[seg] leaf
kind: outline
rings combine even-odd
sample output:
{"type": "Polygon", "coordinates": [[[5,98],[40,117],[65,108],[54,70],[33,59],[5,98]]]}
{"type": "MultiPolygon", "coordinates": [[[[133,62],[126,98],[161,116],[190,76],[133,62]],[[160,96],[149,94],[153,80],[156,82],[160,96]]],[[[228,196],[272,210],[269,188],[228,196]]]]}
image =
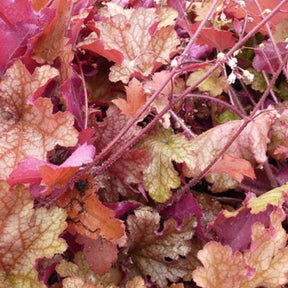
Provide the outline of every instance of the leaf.
{"type": "Polygon", "coordinates": [[[209,172],[218,174],[225,173],[227,174],[240,183],[241,183],[245,175],[246,176],[252,178],[256,178],[254,171],[254,170],[250,162],[244,159],[242,159],[236,158],[227,154],[226,154],[221,157],[221,158],[212,168],[209,172]]]}
{"type": "MultiPolygon", "coordinates": [[[[275,118],[276,111],[269,109],[267,111],[258,115],[250,122],[239,136],[225,152],[224,154],[240,159],[244,159],[250,162],[252,166],[259,164],[263,164],[267,158],[266,153],[267,149],[267,145],[270,141],[268,134],[270,128],[275,118]]],[[[217,153],[222,150],[231,138],[236,132],[242,124],[244,120],[233,120],[217,126],[201,134],[192,141],[193,145],[193,150],[190,162],[191,164],[188,169],[183,169],[184,175],[188,177],[195,177],[201,173],[209,164],[217,153]]],[[[214,192],[224,191],[237,186],[237,182],[226,174],[216,175],[218,174],[208,174],[205,179],[211,183],[214,183],[211,190],[214,192]]]]}
{"type": "MultiPolygon", "coordinates": [[[[228,91],[228,85],[227,78],[223,76],[219,76],[221,75],[221,71],[222,70],[218,69],[215,71],[208,77],[198,85],[198,89],[201,91],[208,91],[211,95],[211,96],[215,97],[221,94],[223,91],[226,92],[228,91]]],[[[201,78],[202,78],[204,74],[208,71],[210,67],[208,67],[204,69],[200,69],[190,74],[187,81],[187,85],[191,85],[191,86],[201,78]]]]}
{"type": "Polygon", "coordinates": [[[36,159],[29,156],[24,162],[19,162],[17,168],[11,172],[7,181],[9,185],[26,184],[36,184],[41,186],[40,192],[42,193],[32,196],[36,198],[41,196],[50,194],[54,188],[62,188],[67,185],[74,175],[76,171],[80,168],[82,164],[86,164],[92,162],[95,153],[95,149],[93,145],[89,145],[85,144],[81,145],[72,153],[70,157],[65,160],[61,165],[55,165],[42,160],[36,159]]]}
{"type": "MultiPolygon", "coordinates": [[[[232,249],[228,246],[222,246],[221,244],[214,241],[210,241],[212,242],[207,243],[201,251],[199,251],[197,256],[202,263],[204,267],[197,267],[193,272],[193,279],[199,287],[208,288],[220,288],[218,287],[227,288],[240,288],[240,280],[245,280],[248,275],[248,269],[243,258],[243,255],[239,252],[237,252],[232,255],[232,249]]],[[[257,286],[250,286],[251,288],[257,286]]]]}
{"type": "Polygon", "coordinates": [[[108,273],[102,276],[100,276],[94,273],[89,266],[89,264],[85,258],[83,252],[79,252],[75,254],[75,256],[72,263],[65,260],[62,260],[58,266],[57,264],[56,271],[63,277],[69,277],[63,280],[67,283],[67,287],[75,287],[72,283],[82,283],[87,286],[75,286],[78,287],[85,287],[90,288],[94,287],[99,288],[116,288],[121,279],[121,276],[117,270],[112,270],[108,273]]]}
{"type": "Polygon", "coordinates": [[[137,148],[150,150],[150,162],[148,167],[144,172],[143,184],[145,189],[148,190],[152,199],[158,202],[164,202],[169,199],[172,194],[170,189],[174,189],[179,187],[181,183],[177,171],[174,169],[172,161],[179,163],[190,162],[189,156],[193,153],[193,148],[190,142],[186,139],[184,135],[175,135],[169,130],[158,128],[156,128],[147,135],[137,146],[137,148]]]}
{"type": "Polygon", "coordinates": [[[251,85],[252,89],[259,92],[263,93],[267,87],[267,84],[263,75],[263,74],[257,71],[253,68],[248,68],[247,70],[254,75],[254,78],[252,83],[247,79],[244,76],[243,81],[246,85],[251,85]]]}
{"type": "Polygon", "coordinates": [[[133,78],[129,83],[126,89],[127,99],[127,101],[123,99],[116,99],[112,101],[124,114],[130,117],[131,117],[135,116],[138,110],[145,104],[146,100],[146,98],[142,84],[135,78],[133,78]]]}
{"type": "Polygon", "coordinates": [[[70,16],[71,1],[64,1],[58,0],[53,2],[52,7],[56,10],[56,14],[54,19],[48,24],[44,27],[44,31],[29,42],[33,45],[33,52],[31,57],[39,63],[47,63],[52,64],[56,57],[58,56],[59,52],[63,47],[66,44],[67,40],[64,36],[67,28],[67,22],[70,16]]]}
{"type": "Polygon", "coordinates": [[[22,186],[19,186],[12,190],[9,190],[8,186],[5,182],[1,182],[0,199],[0,219],[1,223],[0,256],[0,264],[4,280],[4,284],[8,287],[45,287],[43,283],[39,283],[37,273],[35,269],[36,260],[44,257],[51,258],[54,254],[64,252],[67,247],[65,241],[57,237],[63,232],[66,227],[66,221],[65,223],[66,214],[64,210],[59,208],[53,208],[49,210],[45,208],[33,209],[33,201],[31,200],[29,191],[22,186]]]}
{"type": "MultiPolygon", "coordinates": [[[[268,73],[273,74],[280,66],[281,65],[274,47],[272,43],[267,41],[262,43],[265,47],[259,47],[254,49],[255,53],[255,57],[253,59],[253,66],[256,70],[256,71],[260,72],[264,71],[268,73]]],[[[288,52],[286,48],[287,43],[279,43],[278,42],[277,47],[282,58],[284,58],[287,54],[288,52]]]]}
{"type": "Polygon", "coordinates": [[[273,36],[276,43],[283,42],[288,38],[288,21],[287,19],[283,19],[282,22],[281,22],[276,26],[276,30],[273,36]]]}
{"type": "MultiPolygon", "coordinates": [[[[135,149],[131,149],[125,152],[121,158],[108,168],[104,174],[97,177],[100,187],[105,189],[105,197],[106,201],[117,201],[119,196],[118,194],[125,195],[128,193],[127,184],[133,183],[136,184],[141,183],[143,179],[143,170],[148,166],[149,158],[148,151],[141,150],[135,147],[135,149]]],[[[125,127],[129,119],[129,118],[118,109],[112,106],[107,110],[107,116],[102,123],[99,123],[95,132],[96,142],[96,148],[100,151],[106,147],[118,134],[121,129],[125,127]]],[[[141,131],[139,126],[134,126],[119,140],[118,145],[111,151],[114,152],[117,150],[134,136],[141,131]]]]}
{"type": "MultiPolygon", "coordinates": [[[[245,0],[245,5],[242,9],[239,2],[235,1],[229,2],[225,10],[225,14],[232,15],[237,18],[240,19],[244,18],[248,16],[252,20],[247,23],[245,31],[248,32],[254,27],[259,24],[266,15],[264,11],[271,11],[279,4],[279,0],[261,0],[257,4],[252,0],[245,0]],[[259,12],[258,4],[260,8],[259,12]]],[[[286,2],[273,16],[268,22],[270,27],[274,29],[276,25],[286,18],[285,12],[288,8],[288,4],[286,2]]],[[[267,30],[265,26],[262,26],[259,30],[263,35],[267,35],[267,30]]]]}
{"type": "MultiPolygon", "coordinates": [[[[151,106],[156,108],[156,110],[158,113],[162,111],[169,103],[173,97],[173,93],[175,94],[179,94],[183,92],[185,88],[185,83],[182,79],[174,77],[173,76],[173,80],[169,81],[153,102],[151,106]]],[[[168,77],[169,77],[170,73],[170,72],[165,70],[160,72],[154,73],[152,77],[152,81],[147,81],[144,86],[145,90],[145,91],[149,90],[151,95],[156,91],[161,88],[161,87],[168,77]]],[[[165,113],[162,120],[164,128],[169,128],[170,126],[170,113],[165,113]]]]}
{"type": "Polygon", "coordinates": [[[279,113],[277,117],[272,124],[270,131],[271,142],[268,145],[268,152],[270,156],[278,160],[285,160],[286,156],[285,149],[284,149],[284,153],[276,154],[275,153],[276,149],[278,148],[287,148],[288,146],[288,134],[287,130],[288,126],[288,112],[287,108],[288,102],[283,102],[279,108],[279,113]]]}
{"type": "Polygon", "coordinates": [[[42,160],[46,159],[46,153],[50,150],[57,144],[65,146],[74,146],[77,142],[77,137],[78,133],[73,126],[74,122],[72,115],[68,112],[59,112],[52,115],[52,104],[50,100],[46,98],[39,98],[45,87],[51,79],[58,75],[57,70],[47,65],[35,69],[34,73],[31,75],[20,61],[16,61],[12,67],[8,69],[3,80],[0,84],[1,100],[1,108],[3,112],[0,118],[1,126],[0,131],[2,136],[0,142],[0,178],[4,180],[16,166],[18,162],[23,160],[28,156],[37,158],[42,160]]]}
{"type": "MultiPolygon", "coordinates": [[[[213,27],[209,27],[207,28],[203,28],[196,42],[199,45],[208,45],[220,51],[223,51],[230,48],[234,45],[237,40],[233,35],[233,33],[229,31],[223,30],[218,30],[213,27]]],[[[190,33],[195,33],[198,28],[200,24],[200,23],[197,22],[191,25],[190,23],[189,27],[190,33]]]]}
{"type": "Polygon", "coordinates": [[[117,245],[100,237],[96,240],[82,235],[78,235],[77,240],[78,244],[83,244],[84,246],[83,253],[84,251],[85,258],[89,263],[90,267],[95,273],[99,275],[103,275],[109,272],[113,263],[117,260],[117,253],[118,255],[117,245]]]}
{"type": "MultiPolygon", "coordinates": [[[[123,61],[111,67],[109,78],[112,82],[121,81],[128,84],[129,78],[137,75],[144,76],[148,76],[158,67],[158,63],[167,63],[170,59],[169,54],[176,50],[176,47],[180,44],[176,33],[171,25],[163,27],[160,24],[155,28],[155,24],[159,19],[154,8],[146,9],[141,7],[137,9],[123,9],[118,5],[117,12],[109,14],[110,5],[107,10],[103,9],[103,15],[106,16],[104,20],[95,23],[95,27],[100,33],[99,39],[95,38],[96,41],[101,40],[103,43],[105,51],[119,51],[123,56],[123,61]],[[152,32],[154,28],[156,30],[152,32]]],[[[99,49],[97,53],[111,60],[111,57],[99,49]]]]}
{"type": "Polygon", "coordinates": [[[134,277],[132,280],[131,280],[126,283],[125,288],[144,288],[148,287],[146,286],[143,278],[139,276],[134,277]]]}
{"type": "Polygon", "coordinates": [[[271,223],[269,228],[265,228],[262,223],[255,223],[252,228],[252,241],[250,250],[246,251],[244,255],[246,262],[255,272],[251,280],[243,281],[240,286],[242,288],[255,287],[264,286],[268,288],[277,287],[288,283],[288,248],[285,247],[288,237],[285,231],[282,227],[282,222],[286,217],[283,210],[279,209],[271,213],[270,219],[271,223]]]}
{"type": "Polygon", "coordinates": [[[173,282],[177,281],[191,271],[193,267],[193,263],[191,263],[185,267],[181,267],[181,261],[184,260],[180,256],[184,257],[188,255],[192,248],[192,242],[190,241],[193,236],[196,225],[196,222],[194,218],[185,222],[181,229],[177,228],[176,221],[172,219],[165,221],[163,230],[160,231],[160,218],[159,214],[148,207],[144,207],[134,211],[134,215],[130,215],[127,220],[127,228],[129,232],[129,237],[128,248],[133,262],[141,272],[144,275],[149,275],[152,281],[157,283],[161,287],[167,286],[167,279],[173,282]]]}
{"type": "Polygon", "coordinates": [[[117,244],[120,246],[126,242],[123,222],[115,218],[115,212],[102,204],[94,192],[98,187],[93,187],[93,185],[88,185],[87,190],[80,193],[75,187],[69,194],[65,193],[62,197],[58,199],[58,205],[66,209],[70,221],[69,222],[68,230],[73,236],[76,232],[82,235],[94,239],[98,239],[99,235],[105,239],[117,244]]]}

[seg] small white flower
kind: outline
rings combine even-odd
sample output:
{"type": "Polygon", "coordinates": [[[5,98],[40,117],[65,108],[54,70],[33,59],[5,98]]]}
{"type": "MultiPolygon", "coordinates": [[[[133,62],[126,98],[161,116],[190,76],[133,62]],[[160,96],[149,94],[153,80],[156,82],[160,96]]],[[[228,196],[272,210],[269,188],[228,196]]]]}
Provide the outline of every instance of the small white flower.
{"type": "Polygon", "coordinates": [[[243,8],[246,6],[245,1],[241,0],[239,0],[238,3],[242,9],[243,8]]]}
{"type": "Polygon", "coordinates": [[[243,70],[243,76],[250,82],[252,82],[254,79],[254,74],[250,72],[247,70],[243,70]]]}
{"type": "Polygon", "coordinates": [[[231,57],[228,61],[228,64],[233,71],[237,66],[238,61],[237,60],[235,57],[231,57]]]}
{"type": "Polygon", "coordinates": [[[232,72],[228,77],[228,84],[230,85],[234,83],[235,83],[236,77],[236,75],[232,72]]]}
{"type": "Polygon", "coordinates": [[[286,38],[284,42],[287,43],[285,47],[285,49],[288,49],[288,38],[286,38]]]}
{"type": "Polygon", "coordinates": [[[220,19],[223,23],[224,22],[227,20],[225,13],[222,12],[220,15],[220,19]]]}
{"type": "Polygon", "coordinates": [[[233,56],[237,56],[241,51],[239,49],[237,50],[233,53],[233,56]]]}
{"type": "Polygon", "coordinates": [[[176,58],[174,58],[171,62],[171,66],[172,68],[176,68],[178,66],[178,62],[176,58]]]}
{"type": "Polygon", "coordinates": [[[222,61],[224,61],[226,58],[225,54],[222,52],[221,52],[217,54],[217,60],[222,61]]]}
{"type": "Polygon", "coordinates": [[[264,15],[266,15],[272,12],[271,11],[270,9],[265,9],[262,13],[264,15]]]}

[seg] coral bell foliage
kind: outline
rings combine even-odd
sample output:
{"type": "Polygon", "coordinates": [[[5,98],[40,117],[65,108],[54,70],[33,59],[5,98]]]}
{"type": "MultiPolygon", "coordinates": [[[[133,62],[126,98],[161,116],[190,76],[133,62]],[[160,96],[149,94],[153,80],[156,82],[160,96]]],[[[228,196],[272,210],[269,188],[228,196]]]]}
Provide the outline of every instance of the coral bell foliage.
{"type": "Polygon", "coordinates": [[[0,287],[30,287],[183,288],[187,287],[210,288],[288,288],[287,207],[288,175],[288,0],[93,0],[2,0],[0,6],[0,247],[0,287]]]}

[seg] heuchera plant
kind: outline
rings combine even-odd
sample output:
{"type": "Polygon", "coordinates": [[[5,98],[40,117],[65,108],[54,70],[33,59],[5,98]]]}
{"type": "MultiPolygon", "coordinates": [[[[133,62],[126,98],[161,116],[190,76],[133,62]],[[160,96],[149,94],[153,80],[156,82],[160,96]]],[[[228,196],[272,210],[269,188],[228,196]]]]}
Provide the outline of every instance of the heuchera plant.
{"type": "Polygon", "coordinates": [[[288,0],[96,0],[2,0],[0,6],[0,287],[28,287],[185,288],[189,287],[208,288],[279,288],[288,285],[287,209],[288,177],[288,0]]]}

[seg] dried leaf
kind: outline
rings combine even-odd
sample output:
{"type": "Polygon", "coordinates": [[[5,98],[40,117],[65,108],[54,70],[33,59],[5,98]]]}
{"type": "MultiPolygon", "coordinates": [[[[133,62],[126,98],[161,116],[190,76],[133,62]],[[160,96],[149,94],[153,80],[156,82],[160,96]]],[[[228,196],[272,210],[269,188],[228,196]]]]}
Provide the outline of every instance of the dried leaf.
{"type": "Polygon", "coordinates": [[[145,282],[143,278],[139,276],[137,276],[132,279],[132,280],[127,282],[125,286],[125,288],[146,288],[145,282]]]}
{"type": "Polygon", "coordinates": [[[126,241],[125,236],[124,226],[121,220],[116,219],[114,211],[108,208],[102,204],[95,193],[96,186],[88,185],[87,190],[80,192],[75,188],[67,195],[67,193],[58,199],[58,205],[64,208],[65,207],[70,220],[69,223],[68,230],[71,234],[75,234],[75,232],[93,239],[98,239],[99,235],[105,239],[122,246],[126,241]]]}
{"type": "Polygon", "coordinates": [[[134,215],[129,216],[127,220],[127,226],[129,233],[129,237],[128,248],[132,258],[133,262],[144,275],[149,275],[152,281],[157,283],[161,287],[167,286],[167,279],[174,282],[185,276],[188,273],[194,268],[193,263],[191,263],[185,267],[181,266],[181,261],[186,261],[179,256],[187,257],[192,248],[191,238],[193,237],[196,222],[194,218],[185,222],[181,229],[177,228],[176,221],[171,219],[164,222],[164,227],[162,231],[159,231],[160,227],[160,218],[159,214],[148,207],[143,207],[143,208],[136,210],[134,215]]]}
{"type": "Polygon", "coordinates": [[[51,258],[54,254],[64,252],[67,247],[65,241],[58,238],[66,227],[66,221],[65,223],[66,214],[64,210],[59,208],[55,208],[48,210],[45,208],[33,209],[33,201],[31,200],[29,191],[20,185],[13,190],[9,190],[8,186],[5,182],[1,182],[0,199],[0,219],[1,223],[0,256],[0,264],[4,280],[4,284],[8,287],[45,287],[43,283],[39,283],[37,274],[35,270],[35,261],[40,258],[44,257],[51,258]]]}

